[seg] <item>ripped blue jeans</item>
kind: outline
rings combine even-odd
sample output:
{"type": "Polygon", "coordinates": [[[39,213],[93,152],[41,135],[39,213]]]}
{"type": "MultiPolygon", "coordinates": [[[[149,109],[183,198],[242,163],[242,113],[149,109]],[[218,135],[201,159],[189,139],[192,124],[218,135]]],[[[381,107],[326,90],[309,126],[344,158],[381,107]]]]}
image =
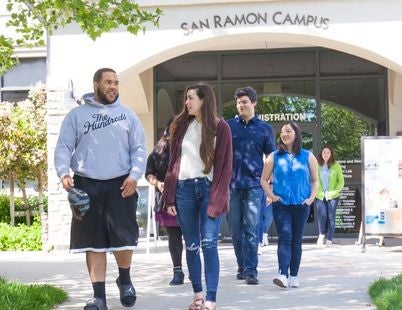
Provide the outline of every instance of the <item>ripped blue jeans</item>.
{"type": "Polygon", "coordinates": [[[176,197],[176,201],[177,217],[185,240],[187,264],[194,293],[203,291],[201,276],[202,270],[200,254],[200,249],[202,249],[204,260],[204,268],[206,287],[206,300],[216,302],[216,297],[219,279],[219,258],[218,254],[217,243],[221,220],[221,216],[217,218],[210,218],[207,214],[207,210],[210,194],[211,182],[206,178],[197,178],[193,179],[179,180],[177,184],[176,197]]]}

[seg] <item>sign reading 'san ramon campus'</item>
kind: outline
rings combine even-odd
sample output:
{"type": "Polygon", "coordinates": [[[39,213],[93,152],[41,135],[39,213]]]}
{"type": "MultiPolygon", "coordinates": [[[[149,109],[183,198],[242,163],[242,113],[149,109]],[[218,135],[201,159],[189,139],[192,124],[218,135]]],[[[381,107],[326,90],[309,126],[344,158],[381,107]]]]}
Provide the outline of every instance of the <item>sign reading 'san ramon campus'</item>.
{"type": "Polygon", "coordinates": [[[207,29],[220,29],[230,27],[253,25],[296,25],[309,27],[313,27],[324,30],[328,29],[329,25],[329,18],[308,14],[293,14],[280,11],[277,11],[271,14],[267,12],[253,12],[230,15],[216,15],[193,21],[185,21],[180,24],[181,28],[184,32],[185,35],[189,35],[195,32],[201,32],[207,29]]]}

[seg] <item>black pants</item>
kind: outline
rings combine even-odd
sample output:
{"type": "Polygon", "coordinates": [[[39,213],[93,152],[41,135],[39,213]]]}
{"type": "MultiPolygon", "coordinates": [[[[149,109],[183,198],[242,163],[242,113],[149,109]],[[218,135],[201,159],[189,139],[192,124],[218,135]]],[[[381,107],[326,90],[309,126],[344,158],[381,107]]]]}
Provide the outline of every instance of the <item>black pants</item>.
{"type": "Polygon", "coordinates": [[[182,266],[182,255],[183,249],[182,236],[182,232],[180,227],[165,227],[166,231],[168,235],[168,242],[169,250],[173,264],[174,267],[182,266]]]}
{"type": "Polygon", "coordinates": [[[139,231],[136,214],[138,194],[123,198],[121,194],[121,187],[127,175],[108,180],[97,180],[77,175],[74,175],[74,181],[75,187],[83,190],[89,195],[90,201],[90,208],[81,220],[73,218],[71,225],[70,252],[74,253],[90,251],[102,252],[128,250],[132,250],[137,246],[139,231]]]}

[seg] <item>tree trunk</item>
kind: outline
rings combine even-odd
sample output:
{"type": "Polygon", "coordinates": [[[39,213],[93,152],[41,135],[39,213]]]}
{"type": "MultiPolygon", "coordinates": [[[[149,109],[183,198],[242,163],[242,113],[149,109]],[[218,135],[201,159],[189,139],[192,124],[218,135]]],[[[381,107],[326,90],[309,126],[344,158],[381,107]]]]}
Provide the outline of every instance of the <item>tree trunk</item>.
{"type": "Polygon", "coordinates": [[[48,216],[44,209],[43,196],[43,171],[40,167],[38,170],[38,177],[37,175],[38,181],[38,196],[39,208],[40,218],[42,230],[42,249],[44,249],[47,247],[48,239],[48,216]]]}
{"type": "Polygon", "coordinates": [[[43,172],[39,167],[38,172],[38,194],[39,212],[41,216],[45,211],[44,212],[43,194],[43,172]]]}
{"type": "Polygon", "coordinates": [[[10,203],[10,224],[11,226],[15,226],[15,213],[14,194],[14,177],[11,171],[9,175],[10,193],[9,199],[10,203]]]}
{"type": "Polygon", "coordinates": [[[31,224],[31,215],[29,203],[27,198],[26,191],[25,182],[24,182],[22,183],[21,184],[21,188],[20,188],[22,192],[24,204],[26,220],[26,223],[29,227],[31,224]]]}

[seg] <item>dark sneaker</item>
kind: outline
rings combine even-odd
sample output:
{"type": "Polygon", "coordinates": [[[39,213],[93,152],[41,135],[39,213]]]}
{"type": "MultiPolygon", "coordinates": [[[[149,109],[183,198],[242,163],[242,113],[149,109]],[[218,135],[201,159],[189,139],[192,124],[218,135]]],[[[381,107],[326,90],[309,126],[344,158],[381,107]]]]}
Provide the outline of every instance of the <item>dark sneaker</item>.
{"type": "Polygon", "coordinates": [[[255,285],[259,284],[259,280],[254,275],[250,275],[246,277],[246,284],[251,285],[255,285]]]}
{"type": "Polygon", "coordinates": [[[119,278],[116,278],[116,283],[119,289],[120,293],[120,300],[121,304],[125,307],[131,307],[135,305],[136,299],[136,292],[134,287],[131,283],[127,285],[124,285],[120,284],[119,278]]]}
{"type": "Polygon", "coordinates": [[[105,301],[99,298],[93,298],[89,300],[88,301],[84,307],[84,310],[106,310],[108,309],[105,301]]]}
{"type": "Polygon", "coordinates": [[[242,269],[238,269],[237,274],[236,276],[237,280],[245,280],[246,278],[242,269]]]}

